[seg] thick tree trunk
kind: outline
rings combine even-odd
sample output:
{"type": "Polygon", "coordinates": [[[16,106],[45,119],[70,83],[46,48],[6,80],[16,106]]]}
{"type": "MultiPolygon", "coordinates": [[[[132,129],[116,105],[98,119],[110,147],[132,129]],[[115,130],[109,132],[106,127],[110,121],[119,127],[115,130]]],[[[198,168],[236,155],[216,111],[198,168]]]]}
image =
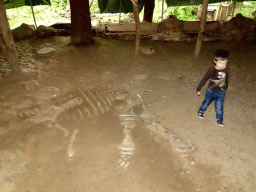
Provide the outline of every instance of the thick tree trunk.
{"type": "Polygon", "coordinates": [[[0,35],[4,45],[6,57],[9,63],[11,71],[13,74],[21,72],[20,66],[19,64],[18,57],[16,51],[15,45],[11,31],[8,21],[4,5],[4,0],[0,0],[0,35]]]}
{"type": "Polygon", "coordinates": [[[89,0],[79,0],[81,1],[75,0],[70,0],[71,16],[71,42],[69,42],[73,44],[92,43],[92,31],[90,14],[89,5],[89,0]]]}
{"type": "Polygon", "coordinates": [[[147,0],[145,1],[144,10],[144,16],[143,21],[146,21],[152,23],[153,18],[153,14],[155,6],[155,0],[147,0]]]}

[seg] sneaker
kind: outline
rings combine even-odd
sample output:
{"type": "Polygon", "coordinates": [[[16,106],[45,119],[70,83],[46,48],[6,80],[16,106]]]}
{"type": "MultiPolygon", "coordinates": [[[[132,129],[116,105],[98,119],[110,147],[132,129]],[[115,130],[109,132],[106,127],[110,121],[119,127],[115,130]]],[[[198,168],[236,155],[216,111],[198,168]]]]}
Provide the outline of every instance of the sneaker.
{"type": "Polygon", "coordinates": [[[219,120],[217,120],[217,124],[220,126],[224,126],[223,121],[219,120]]]}
{"type": "Polygon", "coordinates": [[[202,112],[198,112],[198,117],[202,119],[204,118],[204,116],[202,112]]]}

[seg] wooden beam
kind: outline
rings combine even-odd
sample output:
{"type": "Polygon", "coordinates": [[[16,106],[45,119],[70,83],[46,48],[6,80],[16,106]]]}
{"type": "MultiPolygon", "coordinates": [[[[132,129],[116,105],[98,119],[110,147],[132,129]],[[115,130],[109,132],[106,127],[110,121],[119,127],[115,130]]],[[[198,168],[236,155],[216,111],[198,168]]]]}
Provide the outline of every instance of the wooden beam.
{"type": "Polygon", "coordinates": [[[18,57],[16,51],[15,45],[10,27],[8,21],[7,15],[5,10],[4,1],[5,0],[0,0],[0,32],[3,43],[4,44],[6,57],[10,66],[11,72],[13,74],[21,72],[20,66],[19,64],[18,57]]]}
{"type": "Polygon", "coordinates": [[[138,0],[131,0],[131,1],[133,5],[133,13],[135,18],[136,26],[136,34],[135,53],[137,54],[139,53],[140,39],[140,24],[139,11],[139,7],[138,0]]]}
{"type": "Polygon", "coordinates": [[[201,16],[200,23],[200,27],[198,35],[198,37],[196,45],[195,54],[194,56],[197,57],[199,55],[202,43],[204,29],[205,27],[207,13],[207,9],[209,1],[210,0],[203,0],[203,6],[201,16]]]}

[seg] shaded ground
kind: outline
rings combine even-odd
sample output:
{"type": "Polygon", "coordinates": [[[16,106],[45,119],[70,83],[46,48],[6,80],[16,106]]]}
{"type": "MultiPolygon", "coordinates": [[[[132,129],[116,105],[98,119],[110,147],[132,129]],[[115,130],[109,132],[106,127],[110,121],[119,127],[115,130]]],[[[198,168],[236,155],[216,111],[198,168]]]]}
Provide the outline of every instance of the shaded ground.
{"type": "Polygon", "coordinates": [[[0,151],[0,191],[140,191],[255,191],[256,139],[255,69],[255,46],[228,42],[204,42],[198,59],[193,58],[195,42],[175,42],[143,41],[141,45],[153,47],[156,51],[153,55],[134,54],[134,42],[113,40],[96,37],[94,46],[80,47],[67,46],[70,41],[69,37],[54,37],[45,39],[36,39],[17,43],[19,56],[23,68],[24,76],[21,80],[0,79],[0,151]],[[225,127],[216,126],[214,105],[210,106],[203,121],[197,118],[197,111],[205,96],[197,97],[195,91],[197,85],[208,68],[212,63],[214,51],[219,48],[225,48],[231,51],[232,57],[230,64],[231,72],[230,84],[225,103],[225,127]],[[55,52],[45,56],[38,56],[36,51],[44,47],[53,47],[55,52]]]}

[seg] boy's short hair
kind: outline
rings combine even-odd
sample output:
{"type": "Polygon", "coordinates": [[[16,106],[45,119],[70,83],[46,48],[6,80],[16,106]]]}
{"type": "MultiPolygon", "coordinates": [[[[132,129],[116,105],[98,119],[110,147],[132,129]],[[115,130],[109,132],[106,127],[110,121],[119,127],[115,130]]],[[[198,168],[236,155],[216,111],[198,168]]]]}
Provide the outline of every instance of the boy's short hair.
{"type": "Polygon", "coordinates": [[[215,61],[220,60],[229,60],[230,56],[230,55],[229,51],[223,49],[219,49],[215,52],[214,57],[214,59],[215,61]]]}

